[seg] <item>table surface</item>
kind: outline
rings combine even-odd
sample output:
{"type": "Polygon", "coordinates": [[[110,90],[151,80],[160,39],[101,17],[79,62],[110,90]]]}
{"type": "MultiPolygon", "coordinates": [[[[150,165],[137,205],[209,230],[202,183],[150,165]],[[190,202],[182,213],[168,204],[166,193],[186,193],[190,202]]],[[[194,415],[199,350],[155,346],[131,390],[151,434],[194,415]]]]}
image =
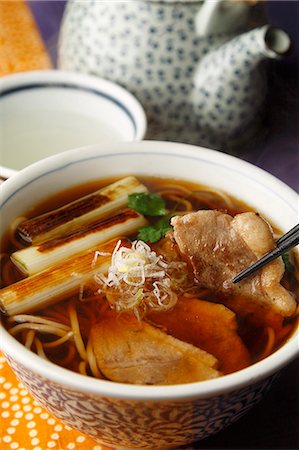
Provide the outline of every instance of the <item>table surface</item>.
{"type": "MultiPolygon", "coordinates": [[[[299,103],[298,98],[299,84],[298,80],[299,72],[299,1],[269,1],[266,5],[266,12],[270,23],[280,26],[288,31],[293,41],[293,53],[283,61],[271,63],[269,74],[269,90],[267,102],[267,113],[263,126],[263,132],[240,157],[262,168],[276,176],[298,192],[299,188],[299,134],[298,130],[299,118],[299,103]]],[[[299,421],[298,398],[299,360],[295,360],[283,370],[280,378],[266,397],[254,408],[236,423],[220,433],[197,444],[193,448],[221,450],[227,449],[290,450],[299,449],[299,421]]],[[[29,3],[45,43],[52,58],[55,67],[57,46],[57,39],[65,1],[30,1],[29,3]]]]}

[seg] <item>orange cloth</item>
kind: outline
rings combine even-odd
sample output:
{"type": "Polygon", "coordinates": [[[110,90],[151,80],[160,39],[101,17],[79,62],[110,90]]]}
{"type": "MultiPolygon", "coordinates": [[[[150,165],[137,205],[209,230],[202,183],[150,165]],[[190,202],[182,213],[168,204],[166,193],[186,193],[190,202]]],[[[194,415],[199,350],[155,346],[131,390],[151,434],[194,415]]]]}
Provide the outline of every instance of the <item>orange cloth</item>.
{"type": "Polygon", "coordinates": [[[89,438],[65,425],[51,415],[35,400],[31,396],[22,384],[16,377],[6,362],[2,354],[0,352],[0,450],[10,450],[14,449],[19,450],[108,450],[108,447],[96,443],[93,439],[89,438]]]}
{"type": "Polygon", "coordinates": [[[5,0],[0,0],[0,76],[16,72],[26,71],[51,68],[51,62],[36,25],[30,10],[25,1],[5,0]]]}
{"type": "MultiPolygon", "coordinates": [[[[34,400],[16,377],[6,362],[2,354],[0,352],[0,450],[73,450],[105,450],[109,448],[99,445],[92,439],[87,437],[65,425],[51,415],[34,400]]],[[[32,15],[25,1],[5,0],[0,0],[0,76],[22,71],[51,69],[51,62],[32,15]]]]}

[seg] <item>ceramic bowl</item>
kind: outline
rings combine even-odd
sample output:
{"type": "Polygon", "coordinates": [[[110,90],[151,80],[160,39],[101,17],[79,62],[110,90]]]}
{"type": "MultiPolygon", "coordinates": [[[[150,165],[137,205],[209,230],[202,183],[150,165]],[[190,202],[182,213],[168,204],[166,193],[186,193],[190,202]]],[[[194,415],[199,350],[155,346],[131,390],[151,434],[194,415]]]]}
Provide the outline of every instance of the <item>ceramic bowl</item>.
{"type": "MultiPolygon", "coordinates": [[[[247,368],[217,379],[181,385],[165,386],[140,386],[115,383],[91,378],[70,372],[40,358],[27,349],[2,329],[0,342],[2,349],[15,373],[33,396],[58,419],[92,437],[98,442],[117,448],[153,449],[183,446],[217,432],[234,422],[259,401],[268,390],[279,371],[298,354],[298,331],[279,349],[265,359],[247,368]]],[[[27,211],[31,206],[60,191],[75,185],[103,177],[130,174],[150,174],[185,179],[220,188],[246,202],[286,233],[297,221],[298,195],[288,187],[268,173],[236,158],[211,150],[180,144],[144,141],[128,143],[115,143],[104,146],[94,146],[62,153],[38,162],[21,171],[2,184],[1,229],[2,237],[13,219],[27,211]]]]}
{"type": "Polygon", "coordinates": [[[15,74],[0,78],[0,165],[12,169],[21,169],[33,162],[59,152],[88,144],[99,144],[109,141],[130,141],[143,139],[146,129],[146,119],[144,111],[139,102],[126,90],[114,83],[97,77],[85,75],[65,71],[52,70],[48,71],[37,71],[15,74]]]}

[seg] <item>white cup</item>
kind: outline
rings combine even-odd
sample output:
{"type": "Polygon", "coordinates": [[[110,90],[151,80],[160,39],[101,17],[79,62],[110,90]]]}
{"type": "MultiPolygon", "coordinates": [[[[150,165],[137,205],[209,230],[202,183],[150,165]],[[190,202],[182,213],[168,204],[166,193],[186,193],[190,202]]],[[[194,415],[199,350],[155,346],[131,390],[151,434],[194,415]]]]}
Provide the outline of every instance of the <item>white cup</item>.
{"type": "Polygon", "coordinates": [[[145,114],[139,102],[127,91],[114,83],[91,76],[59,71],[34,71],[3,77],[0,82],[0,165],[10,169],[19,170],[36,161],[46,157],[72,148],[90,144],[98,144],[109,141],[126,141],[141,140],[144,136],[146,128],[146,119],[145,114]]]}

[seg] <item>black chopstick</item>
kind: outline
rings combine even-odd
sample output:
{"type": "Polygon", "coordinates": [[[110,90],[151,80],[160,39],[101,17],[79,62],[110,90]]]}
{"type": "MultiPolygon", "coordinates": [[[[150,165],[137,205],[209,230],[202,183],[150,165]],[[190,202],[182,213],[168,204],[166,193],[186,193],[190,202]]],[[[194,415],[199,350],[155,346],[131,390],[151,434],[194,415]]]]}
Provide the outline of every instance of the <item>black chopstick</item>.
{"type": "Polygon", "coordinates": [[[232,283],[237,283],[250,275],[268,263],[272,261],[286,252],[290,249],[294,247],[299,244],[299,224],[298,224],[276,241],[277,247],[272,251],[263,256],[263,257],[241,272],[232,279],[232,283]]]}

